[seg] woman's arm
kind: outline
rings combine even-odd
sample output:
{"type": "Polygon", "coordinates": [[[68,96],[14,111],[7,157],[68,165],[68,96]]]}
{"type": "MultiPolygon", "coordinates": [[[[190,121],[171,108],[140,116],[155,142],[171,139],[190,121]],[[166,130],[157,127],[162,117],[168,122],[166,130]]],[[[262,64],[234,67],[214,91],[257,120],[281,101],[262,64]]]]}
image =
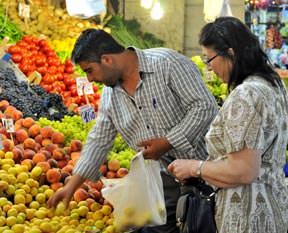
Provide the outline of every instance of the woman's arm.
{"type": "MultiPolygon", "coordinates": [[[[248,184],[254,181],[258,177],[261,165],[261,151],[246,149],[241,150],[241,151],[228,154],[227,155],[226,159],[222,160],[214,161],[205,161],[201,169],[201,177],[209,183],[216,186],[225,188],[230,187],[234,187],[243,184],[248,184]]],[[[190,177],[196,177],[196,171],[199,165],[200,161],[196,160],[176,160],[170,164],[168,168],[176,177],[178,179],[182,181],[190,177]]]]}

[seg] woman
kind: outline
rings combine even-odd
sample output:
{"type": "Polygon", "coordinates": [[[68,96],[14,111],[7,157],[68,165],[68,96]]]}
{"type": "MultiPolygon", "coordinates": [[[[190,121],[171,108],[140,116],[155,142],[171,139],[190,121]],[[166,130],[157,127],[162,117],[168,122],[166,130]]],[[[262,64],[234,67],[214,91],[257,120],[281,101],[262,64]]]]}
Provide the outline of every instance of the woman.
{"type": "Polygon", "coordinates": [[[216,202],[216,213],[215,217],[218,231],[222,233],[235,233],[239,232],[260,233],[286,233],[288,226],[288,190],[284,182],[283,168],[285,161],[285,154],[288,137],[287,127],[288,119],[287,93],[279,77],[270,64],[267,56],[260,47],[258,40],[240,20],[232,17],[221,17],[212,23],[208,23],[201,31],[199,42],[203,49],[203,53],[207,58],[206,63],[228,86],[230,93],[212,124],[206,136],[206,142],[209,155],[209,161],[189,160],[176,160],[170,164],[168,168],[179,180],[183,181],[190,177],[200,177],[213,186],[223,188],[217,193],[216,202]]]}

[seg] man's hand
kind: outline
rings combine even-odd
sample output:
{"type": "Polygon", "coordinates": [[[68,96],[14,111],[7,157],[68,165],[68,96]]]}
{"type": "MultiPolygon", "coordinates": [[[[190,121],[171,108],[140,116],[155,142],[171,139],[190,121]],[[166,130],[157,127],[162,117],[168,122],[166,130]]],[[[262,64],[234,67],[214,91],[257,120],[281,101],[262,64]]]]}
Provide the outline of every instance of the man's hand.
{"type": "Polygon", "coordinates": [[[150,159],[157,160],[165,153],[171,149],[173,148],[166,138],[153,138],[155,139],[151,139],[144,141],[143,141],[136,146],[141,147],[143,147],[144,148],[143,153],[144,158],[146,159],[150,159]]]}

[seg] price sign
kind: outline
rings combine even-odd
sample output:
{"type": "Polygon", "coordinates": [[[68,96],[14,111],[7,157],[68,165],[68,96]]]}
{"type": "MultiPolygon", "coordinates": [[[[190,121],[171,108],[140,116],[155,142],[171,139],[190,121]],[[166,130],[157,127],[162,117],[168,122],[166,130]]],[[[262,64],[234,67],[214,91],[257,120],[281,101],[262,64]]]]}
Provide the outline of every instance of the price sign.
{"type": "Polygon", "coordinates": [[[19,3],[18,8],[18,13],[20,17],[25,18],[30,18],[30,6],[24,3],[19,3]]]}
{"type": "Polygon", "coordinates": [[[2,122],[4,127],[8,133],[12,133],[16,131],[15,130],[14,126],[13,119],[8,119],[2,118],[2,122]]]}
{"type": "Polygon", "coordinates": [[[92,106],[88,105],[85,105],[80,107],[79,106],[78,110],[82,119],[83,122],[86,123],[87,123],[95,119],[96,117],[95,111],[94,110],[92,106]]]}
{"type": "Polygon", "coordinates": [[[77,91],[78,95],[81,96],[85,94],[94,94],[92,83],[90,83],[86,77],[79,77],[76,79],[77,91]]]}

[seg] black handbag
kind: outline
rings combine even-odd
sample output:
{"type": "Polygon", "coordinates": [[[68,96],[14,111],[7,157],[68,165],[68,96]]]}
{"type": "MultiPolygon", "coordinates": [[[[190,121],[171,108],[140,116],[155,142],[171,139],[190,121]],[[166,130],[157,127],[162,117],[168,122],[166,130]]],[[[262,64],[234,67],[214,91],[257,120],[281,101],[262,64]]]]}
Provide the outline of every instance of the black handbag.
{"type": "Polygon", "coordinates": [[[186,183],[181,185],[181,195],[177,202],[176,215],[177,225],[180,229],[180,233],[216,233],[217,229],[215,221],[215,195],[218,190],[216,191],[202,180],[197,178],[190,178],[186,183]]]}

